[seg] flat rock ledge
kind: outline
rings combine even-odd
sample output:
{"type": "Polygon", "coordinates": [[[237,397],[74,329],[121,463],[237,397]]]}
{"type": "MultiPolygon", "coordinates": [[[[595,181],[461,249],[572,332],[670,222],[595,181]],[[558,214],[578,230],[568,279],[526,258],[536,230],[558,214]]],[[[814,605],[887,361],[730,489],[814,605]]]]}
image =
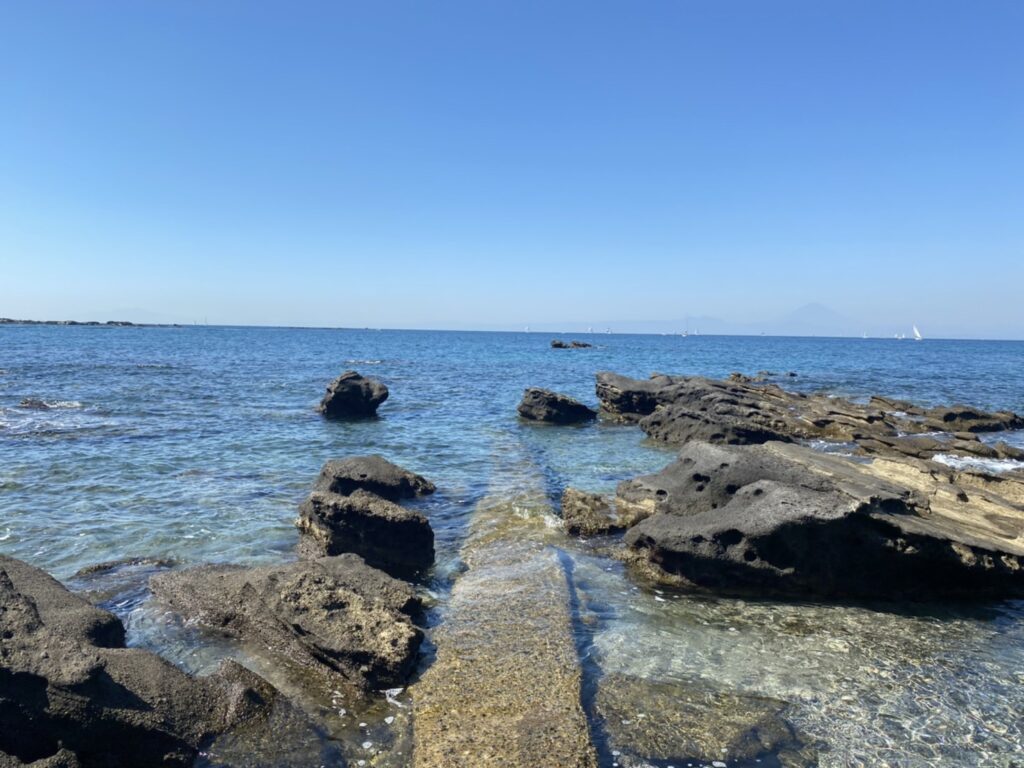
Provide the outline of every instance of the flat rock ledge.
{"type": "Polygon", "coordinates": [[[387,400],[389,393],[388,388],[378,380],[363,376],[357,372],[351,370],[343,373],[329,384],[318,409],[327,419],[339,419],[366,418],[375,415],[380,404],[387,400]]]}
{"type": "Polygon", "coordinates": [[[517,409],[520,416],[527,420],[563,424],[578,423],[595,419],[597,415],[597,411],[570,397],[541,388],[527,388],[517,409]]]}
{"type": "Polygon", "coordinates": [[[905,457],[857,461],[812,450],[804,446],[775,442],[750,446],[732,446],[692,440],[683,446],[678,459],[660,473],[621,483],[616,495],[625,503],[647,505],[654,513],[627,531],[624,540],[634,555],[667,580],[727,594],[900,599],[928,599],[951,596],[970,599],[1024,594],[1024,481],[1012,478],[988,478],[905,457]]]}
{"type": "MultiPolygon", "coordinates": [[[[653,439],[680,444],[692,439],[727,444],[757,444],[773,441],[788,442],[815,439],[850,441],[888,439],[939,432],[968,443],[978,433],[1024,428],[1024,417],[1010,412],[989,413],[967,406],[924,409],[906,402],[877,397],[864,404],[822,394],[791,393],[774,384],[758,382],[740,375],[721,381],[694,376],[669,376],[657,374],[644,381],[603,371],[596,376],[596,391],[603,415],[614,420],[638,424],[653,439]]],[[[956,452],[957,445],[945,446],[956,452]]]]}
{"type": "Polygon", "coordinates": [[[28,765],[73,768],[110,768],[128,765],[191,766],[205,741],[228,730],[266,729],[268,712],[288,706],[268,683],[233,662],[224,662],[216,674],[201,678],[192,677],[151,653],[124,646],[124,628],[116,617],[73,594],[44,572],[10,557],[0,556],[0,766],[28,765]]]}
{"type": "Polygon", "coordinates": [[[255,655],[276,666],[284,667],[305,679],[315,678],[326,691],[341,686],[363,692],[404,684],[413,667],[423,635],[410,618],[421,607],[411,586],[371,567],[355,554],[300,561],[288,565],[256,568],[209,565],[161,574],[150,580],[155,595],[182,616],[236,640],[255,655]]]}
{"type": "Polygon", "coordinates": [[[326,462],[311,493],[301,506],[296,524],[300,532],[299,557],[313,558],[350,553],[358,554],[370,565],[402,578],[411,578],[419,575],[434,563],[434,535],[426,517],[419,511],[402,507],[395,501],[433,493],[436,487],[424,478],[395,465],[380,456],[373,455],[326,462]]]}
{"type": "Polygon", "coordinates": [[[471,524],[472,531],[462,553],[467,568],[454,585],[445,620],[436,631],[437,658],[412,688],[415,742],[413,768],[535,768],[542,765],[563,768],[596,768],[597,760],[581,703],[581,673],[573,637],[570,584],[555,549],[547,543],[555,532],[545,524],[542,515],[524,519],[515,513],[531,505],[529,500],[513,499],[496,503],[483,501],[471,524]]]}

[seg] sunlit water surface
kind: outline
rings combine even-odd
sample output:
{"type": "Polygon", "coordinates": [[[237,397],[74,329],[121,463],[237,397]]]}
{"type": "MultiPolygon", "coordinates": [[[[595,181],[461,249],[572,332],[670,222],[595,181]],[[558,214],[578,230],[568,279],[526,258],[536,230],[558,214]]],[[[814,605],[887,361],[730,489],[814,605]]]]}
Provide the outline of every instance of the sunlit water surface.
{"type": "MultiPolygon", "coordinates": [[[[444,603],[470,516],[482,499],[539,490],[555,507],[564,486],[607,492],[621,479],[659,469],[671,460],[671,450],[645,442],[636,428],[601,424],[566,429],[519,424],[514,409],[525,386],[546,386],[594,403],[593,374],[602,369],[643,377],[655,372],[725,375],[732,371],[797,371],[786,386],[858,397],[878,393],[928,404],[956,402],[1024,412],[1024,343],[594,335],[594,349],[552,350],[547,335],[290,329],[1,327],[0,335],[0,549],[68,579],[82,567],[126,557],[171,559],[178,565],[202,562],[276,563],[293,557],[295,511],[322,463],[331,457],[376,452],[431,478],[440,492],[420,503],[438,537],[438,565],[424,592],[437,602],[431,620],[443,619],[444,603]],[[326,423],[313,410],[327,381],[349,367],[382,378],[392,391],[377,420],[356,423],[326,423]],[[18,408],[30,396],[50,403],[48,411],[18,408]]],[[[824,765],[1012,765],[1024,751],[1024,605],[1008,602],[985,606],[828,606],[698,598],[635,586],[616,563],[584,543],[566,538],[563,545],[581,601],[578,642],[590,682],[617,675],[677,684],[681,693],[695,688],[783,700],[788,721],[824,765]]],[[[131,642],[156,649],[188,669],[205,672],[227,655],[260,667],[231,644],[212,644],[149,601],[144,578],[158,566],[142,565],[102,577],[75,579],[72,587],[103,590],[104,604],[126,619],[131,642]]],[[[407,694],[394,692],[354,715],[341,701],[316,702],[349,761],[405,766],[410,748],[407,694]]],[[[603,749],[604,765],[620,759],[603,749]]]]}

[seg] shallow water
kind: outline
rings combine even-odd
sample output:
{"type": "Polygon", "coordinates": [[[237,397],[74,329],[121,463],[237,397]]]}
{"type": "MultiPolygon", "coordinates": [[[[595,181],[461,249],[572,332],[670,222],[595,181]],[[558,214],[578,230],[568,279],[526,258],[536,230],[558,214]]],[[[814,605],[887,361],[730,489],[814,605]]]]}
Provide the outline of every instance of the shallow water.
{"type": "MultiPolygon", "coordinates": [[[[594,404],[593,373],[605,369],[641,377],[656,371],[722,376],[732,371],[797,371],[783,385],[859,397],[877,393],[929,404],[956,402],[1024,412],[1024,343],[596,335],[594,349],[552,350],[548,335],[229,328],[1,327],[0,336],[0,549],[68,578],[83,566],[125,557],[173,558],[176,562],[277,562],[293,556],[295,510],[325,459],[376,451],[431,478],[440,492],[420,503],[438,535],[438,566],[428,589],[439,601],[434,619],[442,614],[470,517],[485,498],[517,498],[526,487],[556,501],[565,485],[606,492],[619,480],[664,466],[673,452],[644,441],[636,428],[599,424],[564,429],[519,424],[514,409],[525,386],[549,386],[594,404]],[[376,421],[329,424],[313,411],[327,381],[348,367],[382,378],[393,393],[376,421]],[[18,408],[30,396],[51,404],[47,411],[18,408]]],[[[704,599],[649,591],[629,583],[616,563],[567,538],[563,547],[580,595],[579,641],[590,677],[622,675],[728,693],[771,697],[787,703],[786,717],[826,765],[1008,764],[1023,751],[1024,608],[1008,602],[980,611],[864,606],[833,607],[704,599]]],[[[238,651],[229,646],[201,649],[185,628],[147,601],[144,566],[110,587],[107,605],[127,619],[131,642],[156,648],[183,666],[199,671],[238,651]]],[[[334,725],[354,760],[364,740],[389,745],[375,763],[401,766],[408,747],[400,729],[379,730],[386,716],[401,726],[401,707],[383,702],[371,714],[368,739],[356,721],[334,725]]],[[[601,758],[609,766],[616,758],[606,749],[601,758]]],[[[1007,441],[1024,446],[1020,433],[1007,441]]]]}

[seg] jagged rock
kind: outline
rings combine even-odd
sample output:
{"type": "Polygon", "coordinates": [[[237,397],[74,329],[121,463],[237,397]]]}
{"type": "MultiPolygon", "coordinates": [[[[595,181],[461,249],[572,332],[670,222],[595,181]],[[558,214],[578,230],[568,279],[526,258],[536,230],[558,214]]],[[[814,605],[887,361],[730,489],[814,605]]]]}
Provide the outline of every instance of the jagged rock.
{"type": "Polygon", "coordinates": [[[303,557],[318,557],[349,552],[361,556],[372,566],[402,577],[415,576],[431,566],[434,559],[434,535],[426,517],[418,511],[407,509],[367,491],[357,490],[348,495],[319,491],[313,491],[300,508],[300,515],[296,523],[300,531],[299,554],[303,557]]]}
{"type": "Polygon", "coordinates": [[[551,345],[552,348],[560,349],[564,349],[571,348],[569,344],[563,341],[559,340],[552,340],[551,345]]]}
{"type": "Polygon", "coordinates": [[[593,345],[587,342],[580,341],[574,340],[569,343],[572,348],[592,348],[593,345]]]}
{"type": "Polygon", "coordinates": [[[596,418],[598,412],[570,397],[541,388],[530,388],[525,391],[521,402],[518,407],[518,412],[521,417],[530,420],[565,424],[590,420],[596,418]]]}
{"type": "Polygon", "coordinates": [[[983,479],[944,470],[932,462],[888,459],[858,462],[791,444],[771,443],[753,446],[726,446],[694,441],[683,447],[678,460],[660,473],[621,484],[619,493],[627,502],[652,504],[656,513],[627,531],[625,543],[666,576],[703,588],[733,594],[884,598],[980,597],[1024,594],[1024,481],[1005,478],[986,484],[983,479]]]}
{"type": "Polygon", "coordinates": [[[124,630],[118,618],[74,595],[42,571],[12,558],[0,556],[0,762],[86,768],[132,765],[191,766],[203,741],[228,729],[264,721],[272,705],[286,706],[270,685],[233,662],[225,662],[215,675],[195,679],[153,654],[124,647],[124,630]]]}
{"type": "Polygon", "coordinates": [[[436,489],[435,485],[419,475],[404,469],[378,455],[368,455],[328,461],[323,465],[313,490],[346,495],[360,488],[392,501],[432,494],[436,489]]]}
{"type": "Polygon", "coordinates": [[[363,418],[375,415],[380,404],[387,400],[389,392],[386,386],[378,380],[363,376],[355,371],[346,371],[329,384],[318,409],[326,418],[363,418]]]}
{"type": "Polygon", "coordinates": [[[603,496],[568,487],[563,493],[561,503],[563,526],[570,535],[587,537],[621,531],[637,523],[651,514],[653,507],[615,500],[610,500],[603,496]]]}
{"type": "Polygon", "coordinates": [[[234,566],[203,566],[157,575],[150,580],[155,595],[185,617],[234,638],[274,665],[282,665],[322,680],[326,689],[346,683],[364,691],[403,684],[413,667],[423,633],[409,619],[419,604],[411,587],[371,567],[354,554],[300,561],[281,566],[249,568],[234,566]]]}
{"type": "Polygon", "coordinates": [[[323,466],[312,493],[302,505],[296,524],[300,531],[299,554],[304,557],[317,557],[352,552],[366,559],[373,566],[402,577],[415,576],[430,566],[434,560],[433,533],[426,517],[420,512],[398,506],[395,501],[429,494],[435,491],[433,483],[376,455],[329,461],[323,466]]]}

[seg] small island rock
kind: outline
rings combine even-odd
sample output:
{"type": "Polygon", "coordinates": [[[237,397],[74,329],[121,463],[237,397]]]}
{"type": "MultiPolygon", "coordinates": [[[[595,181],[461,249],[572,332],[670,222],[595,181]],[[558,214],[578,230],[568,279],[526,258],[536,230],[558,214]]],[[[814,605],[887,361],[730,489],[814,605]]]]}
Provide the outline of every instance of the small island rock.
{"type": "Polygon", "coordinates": [[[582,422],[596,418],[597,411],[570,397],[541,388],[530,388],[525,390],[523,398],[518,407],[518,414],[526,420],[548,422],[565,424],[582,422]]]}
{"type": "Polygon", "coordinates": [[[389,392],[386,386],[378,380],[363,376],[355,371],[346,371],[329,384],[318,409],[325,417],[334,419],[355,418],[363,418],[375,415],[380,404],[387,400],[389,392]]]}

